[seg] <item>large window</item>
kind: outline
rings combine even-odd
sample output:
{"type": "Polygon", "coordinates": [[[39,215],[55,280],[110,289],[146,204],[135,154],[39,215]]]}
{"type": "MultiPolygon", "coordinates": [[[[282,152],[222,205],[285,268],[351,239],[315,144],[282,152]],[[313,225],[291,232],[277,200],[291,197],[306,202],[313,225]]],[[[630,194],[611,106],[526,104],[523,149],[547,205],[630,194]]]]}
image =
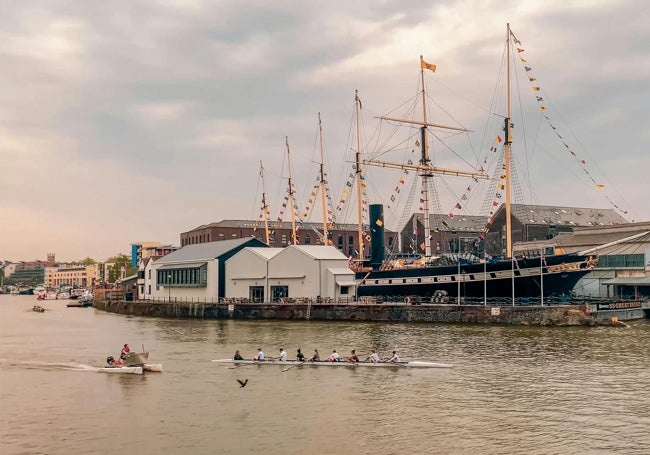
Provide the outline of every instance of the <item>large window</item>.
{"type": "Polygon", "coordinates": [[[644,254],[624,254],[620,255],[604,255],[599,257],[598,264],[598,268],[640,268],[644,267],[644,254]]]}
{"type": "Polygon", "coordinates": [[[183,287],[205,287],[207,284],[207,265],[205,264],[197,265],[189,264],[185,265],[171,266],[166,269],[157,270],[157,284],[162,286],[183,287]]]}

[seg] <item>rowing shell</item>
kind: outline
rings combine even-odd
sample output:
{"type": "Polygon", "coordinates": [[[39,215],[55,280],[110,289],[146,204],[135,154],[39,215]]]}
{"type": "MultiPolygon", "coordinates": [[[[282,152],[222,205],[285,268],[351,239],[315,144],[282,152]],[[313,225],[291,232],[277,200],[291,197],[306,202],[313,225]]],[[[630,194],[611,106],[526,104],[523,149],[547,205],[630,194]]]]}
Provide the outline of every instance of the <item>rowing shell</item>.
{"type": "Polygon", "coordinates": [[[317,361],[316,362],[308,361],[289,360],[282,362],[278,360],[266,360],[262,361],[246,360],[220,359],[216,359],[211,361],[217,363],[242,365],[255,364],[260,365],[303,366],[307,366],[350,367],[348,368],[361,367],[388,368],[398,368],[402,367],[415,368],[452,368],[451,364],[426,361],[395,362],[397,363],[387,362],[374,363],[372,362],[351,362],[343,361],[339,362],[317,361]]]}

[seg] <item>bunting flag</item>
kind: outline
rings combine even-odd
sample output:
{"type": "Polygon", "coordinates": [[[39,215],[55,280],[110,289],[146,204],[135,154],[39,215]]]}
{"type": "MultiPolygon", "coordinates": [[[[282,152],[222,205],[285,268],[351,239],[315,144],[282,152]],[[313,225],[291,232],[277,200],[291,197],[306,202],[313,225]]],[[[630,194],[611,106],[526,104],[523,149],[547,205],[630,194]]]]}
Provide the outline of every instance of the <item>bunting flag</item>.
{"type": "Polygon", "coordinates": [[[437,71],[436,70],[436,66],[437,65],[428,63],[421,59],[421,68],[423,69],[427,69],[433,72],[437,71]]]}
{"type": "MultiPolygon", "coordinates": [[[[585,173],[597,190],[604,190],[604,185],[598,182],[587,167],[587,163],[585,159],[580,158],[569,146],[563,139],[562,135],[558,131],[557,127],[553,123],[550,117],[545,113],[547,110],[547,106],[541,103],[544,101],[542,96],[535,94],[536,99],[539,104],[539,108],[542,113],[544,118],[554,132],[565,148],[585,173]]],[[[537,81],[537,80],[532,73],[532,67],[524,65],[524,70],[529,73],[531,73],[528,77],[533,92],[537,93],[541,91],[540,85],[534,85],[537,81]]],[[[627,214],[628,212],[620,207],[605,194],[604,196],[611,206],[623,214],[627,214]]],[[[521,44],[514,36],[511,31],[511,35],[519,47],[521,44]]],[[[522,52],[523,48],[518,47],[516,51],[522,52]]]]}

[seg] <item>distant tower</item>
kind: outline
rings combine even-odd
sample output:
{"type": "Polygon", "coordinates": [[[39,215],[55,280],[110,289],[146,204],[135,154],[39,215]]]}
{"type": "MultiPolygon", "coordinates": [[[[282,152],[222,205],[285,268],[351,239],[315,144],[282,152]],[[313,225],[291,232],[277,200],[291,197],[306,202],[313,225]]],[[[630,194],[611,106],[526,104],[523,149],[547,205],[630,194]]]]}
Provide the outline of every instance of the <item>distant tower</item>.
{"type": "Polygon", "coordinates": [[[53,252],[51,253],[47,253],[47,261],[50,262],[55,262],[55,253],[53,252]]]}

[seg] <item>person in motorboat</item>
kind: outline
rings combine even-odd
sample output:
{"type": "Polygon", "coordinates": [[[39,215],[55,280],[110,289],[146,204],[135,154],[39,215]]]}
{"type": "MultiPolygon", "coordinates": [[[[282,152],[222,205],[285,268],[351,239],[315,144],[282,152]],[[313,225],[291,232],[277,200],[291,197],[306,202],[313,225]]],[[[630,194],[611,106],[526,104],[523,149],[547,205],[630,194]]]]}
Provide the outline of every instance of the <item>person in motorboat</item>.
{"type": "Polygon", "coordinates": [[[329,355],[327,361],[330,362],[339,362],[340,360],[340,356],[337,352],[336,350],[333,350],[332,354],[329,355]]]}
{"type": "Polygon", "coordinates": [[[255,361],[264,361],[265,357],[265,356],[261,348],[257,348],[257,355],[252,359],[255,361]]]}
{"type": "Polygon", "coordinates": [[[130,355],[130,349],[128,345],[129,344],[124,344],[124,345],[121,351],[120,358],[121,360],[125,360],[128,355],[129,353],[130,355]]]}
{"type": "Polygon", "coordinates": [[[320,361],[320,357],[319,353],[317,349],[315,349],[314,352],[313,356],[311,357],[310,361],[315,362],[316,362],[320,361]]]}
{"type": "Polygon", "coordinates": [[[371,349],[371,353],[369,357],[368,358],[369,361],[373,363],[380,363],[381,361],[376,351],[376,349],[371,349]]]}
{"type": "Polygon", "coordinates": [[[239,350],[236,350],[235,354],[234,355],[233,360],[244,360],[242,356],[241,355],[239,350]]]}
{"type": "Polygon", "coordinates": [[[392,356],[390,359],[386,360],[386,362],[395,363],[400,363],[401,361],[401,360],[396,351],[392,351],[392,356]]]}
{"type": "Polygon", "coordinates": [[[356,351],[353,349],[351,352],[350,356],[347,357],[347,361],[349,362],[353,362],[358,363],[359,361],[359,359],[357,355],[356,356],[356,351]]]}
{"type": "Polygon", "coordinates": [[[278,358],[278,360],[282,362],[286,362],[287,358],[287,354],[285,350],[282,348],[280,348],[280,354],[278,358]]]}
{"type": "Polygon", "coordinates": [[[300,348],[298,348],[297,351],[296,357],[298,361],[302,362],[305,361],[305,357],[303,353],[302,353],[300,348]]]}
{"type": "Polygon", "coordinates": [[[119,360],[115,360],[113,356],[108,356],[106,360],[109,367],[118,367],[123,365],[122,361],[118,359],[119,360]]]}

